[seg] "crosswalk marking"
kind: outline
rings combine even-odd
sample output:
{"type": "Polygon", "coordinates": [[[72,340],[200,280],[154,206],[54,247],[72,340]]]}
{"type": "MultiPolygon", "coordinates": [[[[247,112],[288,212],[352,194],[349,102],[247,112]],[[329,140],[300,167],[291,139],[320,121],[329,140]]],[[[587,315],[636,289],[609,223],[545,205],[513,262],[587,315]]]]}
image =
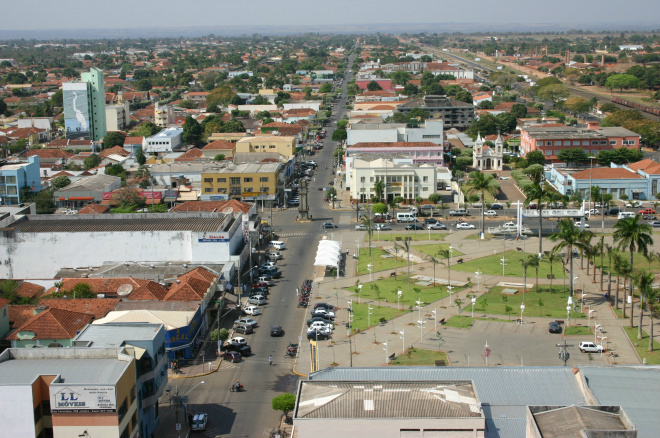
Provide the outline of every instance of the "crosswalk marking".
{"type": "Polygon", "coordinates": [[[291,232],[287,233],[286,232],[282,233],[278,233],[279,238],[288,237],[288,238],[295,237],[309,237],[313,235],[313,233],[305,232],[291,232]]]}

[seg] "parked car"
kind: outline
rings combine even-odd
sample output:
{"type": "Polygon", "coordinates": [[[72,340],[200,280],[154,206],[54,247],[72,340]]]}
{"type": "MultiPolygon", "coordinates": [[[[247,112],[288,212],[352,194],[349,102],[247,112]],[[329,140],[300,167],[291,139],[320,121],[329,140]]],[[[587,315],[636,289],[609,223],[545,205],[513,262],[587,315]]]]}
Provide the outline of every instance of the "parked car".
{"type": "Polygon", "coordinates": [[[638,214],[643,215],[652,215],[656,214],[656,210],[651,208],[646,208],[639,210],[638,214]]]}
{"type": "Polygon", "coordinates": [[[324,308],[328,310],[333,311],[335,308],[336,307],[332,305],[327,303],[321,302],[317,303],[316,302],[314,306],[314,310],[315,310],[319,308],[324,308]]]}
{"type": "Polygon", "coordinates": [[[243,311],[245,314],[255,316],[261,314],[261,311],[259,307],[257,306],[248,306],[244,308],[243,311]]]}
{"type": "Polygon", "coordinates": [[[488,216],[492,217],[497,216],[497,213],[493,210],[489,210],[485,212],[484,211],[484,216],[488,216]]]}
{"type": "Polygon", "coordinates": [[[248,303],[252,304],[261,305],[266,304],[266,298],[262,295],[256,295],[248,298],[248,303]]]}
{"type": "Polygon", "coordinates": [[[314,321],[309,327],[308,331],[311,330],[317,330],[315,329],[324,330],[332,330],[329,325],[325,322],[319,321],[314,321]]]}
{"type": "Polygon", "coordinates": [[[327,319],[334,319],[335,317],[335,313],[325,308],[316,308],[313,313],[312,316],[313,317],[319,316],[323,317],[327,319]]]}
{"type": "Polygon", "coordinates": [[[253,328],[257,326],[257,321],[252,318],[248,317],[245,317],[241,318],[237,319],[239,320],[234,321],[234,324],[248,324],[252,326],[253,328]]]}
{"type": "Polygon", "coordinates": [[[385,222],[385,218],[381,217],[376,217],[371,221],[374,223],[383,223],[385,222]]]}
{"type": "Polygon", "coordinates": [[[652,221],[654,222],[650,222],[649,225],[651,225],[653,227],[660,227],[660,221],[652,221]]]}
{"type": "Polygon", "coordinates": [[[632,202],[627,202],[625,205],[625,207],[630,208],[634,208],[641,207],[641,202],[637,201],[630,201],[632,202]]]}
{"type": "Polygon", "coordinates": [[[232,337],[228,342],[229,344],[240,345],[247,345],[247,341],[246,338],[242,337],[232,337]]]}
{"type": "Polygon", "coordinates": [[[573,224],[577,227],[580,228],[583,226],[585,227],[583,228],[590,228],[590,225],[588,223],[584,222],[584,224],[580,221],[578,221],[573,224]]]}
{"type": "Polygon", "coordinates": [[[579,343],[579,347],[580,351],[584,353],[587,352],[596,352],[594,353],[602,352],[604,349],[602,345],[598,345],[592,342],[585,342],[587,341],[579,343]]]}
{"type": "Polygon", "coordinates": [[[475,225],[464,222],[461,222],[463,223],[458,223],[456,226],[457,229],[475,229],[475,225]]]}
{"type": "Polygon", "coordinates": [[[422,230],[426,229],[422,226],[417,224],[410,224],[412,225],[408,225],[404,228],[407,230],[422,230]]]}
{"type": "Polygon", "coordinates": [[[273,337],[277,337],[282,336],[284,332],[281,326],[273,326],[271,327],[270,336],[273,337]]]}
{"type": "Polygon", "coordinates": [[[491,210],[499,210],[503,209],[503,205],[498,203],[492,203],[490,207],[491,210]]]}
{"type": "Polygon", "coordinates": [[[427,225],[435,225],[438,221],[436,219],[430,218],[425,218],[424,220],[424,224],[427,225]]]}
{"type": "Polygon", "coordinates": [[[562,329],[559,323],[555,321],[553,321],[549,323],[549,332],[552,333],[562,333],[562,329]]]}
{"type": "Polygon", "coordinates": [[[618,208],[611,208],[608,212],[607,214],[612,215],[618,215],[620,213],[620,209],[618,208]]]}
{"type": "Polygon", "coordinates": [[[589,211],[589,215],[596,215],[600,214],[600,211],[599,210],[594,208],[595,209],[590,209],[589,211]]]}
{"type": "Polygon", "coordinates": [[[467,210],[465,209],[456,209],[458,210],[453,210],[449,212],[449,215],[452,216],[468,216],[469,214],[467,210]]]}
{"type": "Polygon", "coordinates": [[[322,224],[323,229],[328,229],[337,228],[339,227],[335,224],[330,222],[326,222],[322,224]]]}
{"type": "Polygon", "coordinates": [[[202,431],[206,429],[208,419],[208,415],[205,413],[197,413],[193,415],[191,426],[191,430],[196,431],[202,431]]]}
{"type": "Polygon", "coordinates": [[[248,345],[241,345],[229,344],[224,347],[226,351],[234,351],[239,353],[244,357],[250,356],[252,353],[251,347],[248,345]]]}
{"type": "Polygon", "coordinates": [[[255,331],[254,330],[252,326],[248,324],[235,324],[233,327],[234,332],[244,334],[251,334],[255,331]]]}
{"type": "Polygon", "coordinates": [[[434,224],[427,226],[427,229],[432,230],[446,230],[447,228],[448,227],[444,224],[438,222],[434,224]]]}
{"type": "Polygon", "coordinates": [[[325,330],[320,329],[316,330],[308,330],[307,335],[308,339],[320,339],[318,340],[327,339],[331,336],[331,334],[330,330],[325,330]]]}
{"type": "Polygon", "coordinates": [[[233,363],[240,362],[242,358],[241,354],[235,351],[225,351],[220,354],[223,359],[233,363]]]}
{"type": "Polygon", "coordinates": [[[388,225],[384,224],[383,224],[379,224],[376,226],[376,230],[383,231],[388,231],[393,229],[388,225]]]}
{"type": "Polygon", "coordinates": [[[363,224],[358,224],[360,225],[356,225],[355,230],[358,231],[367,231],[367,226],[363,224]]]}
{"type": "Polygon", "coordinates": [[[307,323],[308,327],[315,322],[319,322],[319,321],[324,323],[329,324],[330,328],[333,329],[334,329],[334,324],[331,323],[331,322],[324,318],[319,316],[317,316],[308,320],[307,323]]]}

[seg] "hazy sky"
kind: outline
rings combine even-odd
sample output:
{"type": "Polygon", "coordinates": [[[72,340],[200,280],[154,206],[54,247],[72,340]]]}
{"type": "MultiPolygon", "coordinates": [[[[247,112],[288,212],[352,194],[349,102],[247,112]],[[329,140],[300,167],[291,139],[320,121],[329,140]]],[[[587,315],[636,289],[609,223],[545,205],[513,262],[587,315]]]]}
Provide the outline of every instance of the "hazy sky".
{"type": "Polygon", "coordinates": [[[3,2],[0,28],[4,30],[33,30],[85,28],[137,28],[254,25],[319,25],[409,23],[480,23],[500,25],[511,23],[552,23],[573,24],[576,29],[584,25],[591,29],[599,23],[656,25],[660,29],[660,0],[465,0],[338,0],[330,1],[308,0],[250,0],[246,1],[208,0],[177,1],[171,0],[150,1],[146,0],[19,0],[3,2]]]}

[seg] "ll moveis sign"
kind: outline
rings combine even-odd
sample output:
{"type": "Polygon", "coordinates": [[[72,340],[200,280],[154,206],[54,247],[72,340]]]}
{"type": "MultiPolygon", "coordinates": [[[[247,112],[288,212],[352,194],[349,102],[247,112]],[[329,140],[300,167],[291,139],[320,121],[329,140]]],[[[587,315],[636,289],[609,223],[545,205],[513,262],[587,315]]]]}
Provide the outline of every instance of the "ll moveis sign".
{"type": "Polygon", "coordinates": [[[87,386],[87,385],[60,387],[50,385],[51,412],[69,413],[88,412],[92,413],[109,412],[116,412],[117,407],[116,398],[115,387],[111,386],[87,386]]]}

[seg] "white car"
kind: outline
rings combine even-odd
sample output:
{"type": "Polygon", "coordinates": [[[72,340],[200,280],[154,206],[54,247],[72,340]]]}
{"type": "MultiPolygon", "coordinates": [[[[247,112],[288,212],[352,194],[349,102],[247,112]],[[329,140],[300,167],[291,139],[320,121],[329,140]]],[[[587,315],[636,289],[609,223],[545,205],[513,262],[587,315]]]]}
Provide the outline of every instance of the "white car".
{"type": "Polygon", "coordinates": [[[625,204],[625,207],[630,208],[632,208],[641,207],[642,203],[637,201],[633,201],[625,204]]]}
{"type": "Polygon", "coordinates": [[[308,331],[317,330],[326,330],[331,331],[332,329],[329,324],[319,321],[315,321],[309,326],[308,331]]]}
{"type": "Polygon", "coordinates": [[[242,317],[244,318],[239,318],[238,320],[234,321],[234,324],[247,324],[253,327],[254,327],[258,324],[257,321],[252,318],[246,317],[242,317]]]}
{"type": "Polygon", "coordinates": [[[469,223],[464,222],[456,225],[456,228],[459,229],[475,229],[475,227],[473,224],[469,224],[469,223]]]}
{"type": "Polygon", "coordinates": [[[581,342],[579,345],[579,350],[584,353],[587,352],[593,353],[591,352],[597,353],[601,352],[604,350],[602,345],[599,345],[592,342],[581,342]]]}
{"type": "Polygon", "coordinates": [[[229,344],[236,345],[247,345],[247,340],[243,337],[232,337],[228,342],[229,344]]]}
{"type": "Polygon", "coordinates": [[[243,312],[248,315],[254,316],[262,314],[261,313],[261,311],[259,307],[257,306],[248,306],[243,309],[243,312]]]}
{"type": "Polygon", "coordinates": [[[600,214],[599,210],[597,209],[590,209],[589,212],[590,215],[595,215],[600,214]]]}
{"type": "Polygon", "coordinates": [[[484,213],[484,216],[488,216],[492,217],[497,216],[497,215],[496,211],[492,210],[489,210],[484,213]]]}
{"type": "Polygon", "coordinates": [[[208,415],[205,413],[196,413],[198,414],[194,414],[191,425],[191,430],[196,431],[201,431],[205,430],[207,425],[208,415]]]}
{"type": "Polygon", "coordinates": [[[360,225],[356,225],[355,230],[358,231],[367,231],[367,229],[366,225],[362,224],[358,224],[360,225]]]}
{"type": "Polygon", "coordinates": [[[256,295],[248,298],[248,303],[258,305],[262,305],[267,303],[266,298],[262,295],[256,295]]]}
{"type": "Polygon", "coordinates": [[[582,227],[586,228],[590,228],[590,226],[589,224],[585,222],[584,224],[581,222],[575,222],[575,226],[579,228],[583,228],[582,227]]]}
{"type": "Polygon", "coordinates": [[[329,318],[334,319],[335,317],[335,313],[321,308],[317,308],[313,313],[313,316],[322,316],[326,318],[329,318]]]}

